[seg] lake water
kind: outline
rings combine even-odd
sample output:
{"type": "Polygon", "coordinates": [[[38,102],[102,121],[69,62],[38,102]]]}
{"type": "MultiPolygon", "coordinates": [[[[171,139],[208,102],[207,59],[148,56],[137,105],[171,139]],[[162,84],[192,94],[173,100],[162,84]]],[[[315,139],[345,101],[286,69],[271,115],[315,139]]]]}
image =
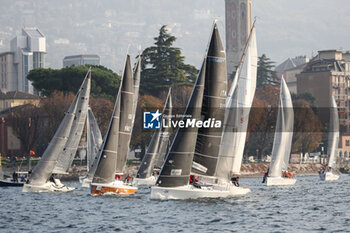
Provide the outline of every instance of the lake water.
{"type": "MultiPolygon", "coordinates": [[[[317,176],[297,177],[297,185],[290,187],[267,187],[261,183],[262,178],[241,178],[241,185],[251,188],[252,192],[247,196],[223,199],[208,199],[192,201],[153,201],[149,200],[150,188],[141,188],[136,195],[128,197],[91,197],[88,189],[78,189],[74,192],[58,194],[39,193],[22,193],[20,188],[12,187],[0,189],[0,232],[113,232],[117,231],[124,232],[350,232],[350,176],[342,175],[337,182],[321,182],[317,176]]],[[[80,187],[78,182],[66,183],[71,186],[80,187]]]]}

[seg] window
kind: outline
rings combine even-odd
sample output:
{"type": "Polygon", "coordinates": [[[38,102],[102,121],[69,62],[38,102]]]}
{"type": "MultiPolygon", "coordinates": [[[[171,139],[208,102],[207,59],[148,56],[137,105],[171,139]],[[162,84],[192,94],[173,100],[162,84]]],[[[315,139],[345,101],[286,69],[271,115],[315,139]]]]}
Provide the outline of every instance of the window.
{"type": "Polygon", "coordinates": [[[350,140],[346,140],[346,146],[350,146],[350,140]]]}

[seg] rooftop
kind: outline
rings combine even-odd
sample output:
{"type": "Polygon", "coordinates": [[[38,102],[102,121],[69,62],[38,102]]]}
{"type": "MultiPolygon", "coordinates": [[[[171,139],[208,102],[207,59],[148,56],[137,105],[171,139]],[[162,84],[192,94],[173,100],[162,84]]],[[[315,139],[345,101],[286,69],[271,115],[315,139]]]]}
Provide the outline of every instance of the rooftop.
{"type": "Polygon", "coordinates": [[[39,99],[40,97],[36,95],[31,94],[26,92],[18,91],[13,91],[7,92],[5,93],[0,91],[0,100],[13,99],[39,99]]]}
{"type": "Polygon", "coordinates": [[[76,55],[66,56],[65,55],[64,60],[69,59],[84,58],[95,58],[100,59],[100,56],[95,54],[79,54],[81,55],[76,55]]]}
{"type": "Polygon", "coordinates": [[[40,31],[39,29],[35,28],[23,28],[22,31],[23,29],[23,33],[25,33],[30,37],[36,38],[45,37],[40,31]]]}

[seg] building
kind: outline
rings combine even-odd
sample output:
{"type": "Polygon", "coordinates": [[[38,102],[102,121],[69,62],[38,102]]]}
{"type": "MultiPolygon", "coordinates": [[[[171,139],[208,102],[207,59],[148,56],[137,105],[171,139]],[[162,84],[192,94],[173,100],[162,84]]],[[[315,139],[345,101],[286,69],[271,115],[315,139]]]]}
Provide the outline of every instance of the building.
{"type": "Polygon", "coordinates": [[[297,82],[296,75],[301,73],[310,59],[305,56],[298,56],[294,58],[289,58],[276,67],[275,69],[277,76],[280,80],[282,76],[283,76],[291,93],[297,93],[297,82]]]}
{"type": "Polygon", "coordinates": [[[251,20],[251,0],[225,0],[225,14],[226,36],[226,47],[227,69],[227,73],[230,78],[234,72],[235,72],[239,64],[242,54],[244,48],[249,35],[252,23],[251,20]]]}
{"type": "Polygon", "coordinates": [[[0,91],[4,91],[13,90],[17,85],[17,80],[14,78],[17,77],[17,71],[14,62],[14,53],[12,52],[3,52],[5,53],[0,53],[0,91]]]}
{"type": "Polygon", "coordinates": [[[93,54],[84,54],[82,55],[78,55],[68,56],[64,57],[63,62],[63,67],[76,66],[84,65],[88,64],[93,65],[100,65],[100,56],[93,54]]]}
{"type": "Polygon", "coordinates": [[[348,161],[350,158],[350,134],[346,133],[348,134],[341,134],[339,140],[339,146],[338,148],[339,158],[344,161],[348,161]]]}
{"type": "Polygon", "coordinates": [[[34,93],[34,89],[30,82],[27,78],[29,71],[36,68],[43,68],[45,65],[46,43],[46,39],[44,35],[36,28],[22,28],[22,33],[11,40],[10,52],[0,53],[0,87],[2,91],[22,91],[32,93],[34,93]]]}
{"type": "Polygon", "coordinates": [[[350,52],[344,52],[340,50],[324,50],[318,52],[318,55],[311,59],[300,74],[296,75],[297,79],[297,94],[309,92],[315,97],[317,106],[320,108],[318,110],[325,112],[320,114],[321,121],[328,121],[329,117],[329,111],[323,111],[328,109],[330,105],[330,100],[332,95],[335,97],[338,107],[340,123],[342,129],[348,131],[350,130],[350,120],[349,105],[350,99],[349,95],[350,85],[350,52]]]}
{"type": "Polygon", "coordinates": [[[18,91],[12,91],[10,92],[0,92],[0,112],[6,109],[12,108],[17,106],[24,105],[28,104],[39,105],[40,100],[39,96],[24,92],[18,91]]]}

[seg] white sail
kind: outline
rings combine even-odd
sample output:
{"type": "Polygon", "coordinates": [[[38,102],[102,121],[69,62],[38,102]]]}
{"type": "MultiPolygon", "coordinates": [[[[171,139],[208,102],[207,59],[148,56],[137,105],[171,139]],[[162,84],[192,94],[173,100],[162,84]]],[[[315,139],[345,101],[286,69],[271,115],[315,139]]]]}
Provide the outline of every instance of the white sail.
{"type": "Polygon", "coordinates": [[[334,168],[335,168],[336,164],[337,156],[337,152],[339,141],[339,118],[338,114],[337,105],[334,97],[333,95],[331,99],[330,118],[330,123],[328,137],[328,153],[329,157],[328,166],[334,168]]]}
{"type": "Polygon", "coordinates": [[[226,119],[230,121],[235,132],[229,132],[229,130],[225,129],[222,140],[219,155],[222,157],[230,157],[231,164],[225,166],[231,166],[231,172],[234,174],[240,174],[240,171],[242,162],[248,124],[250,110],[254,96],[256,87],[257,63],[257,52],[255,26],[253,26],[241,69],[237,71],[237,73],[228,95],[226,102],[227,113],[226,114],[226,119]],[[231,112],[229,111],[234,111],[235,113],[231,112]]]}
{"type": "Polygon", "coordinates": [[[93,175],[95,171],[99,160],[98,155],[99,148],[101,147],[103,141],[101,133],[96,120],[92,111],[90,107],[88,108],[87,127],[87,161],[88,173],[87,177],[91,179],[92,179],[93,175]]]}
{"type": "Polygon", "coordinates": [[[287,170],[288,166],[292,143],[293,132],[294,120],[294,114],[291,96],[288,88],[283,76],[281,80],[280,94],[280,98],[278,114],[273,145],[271,161],[269,171],[269,177],[281,177],[282,170],[287,170]]]}

